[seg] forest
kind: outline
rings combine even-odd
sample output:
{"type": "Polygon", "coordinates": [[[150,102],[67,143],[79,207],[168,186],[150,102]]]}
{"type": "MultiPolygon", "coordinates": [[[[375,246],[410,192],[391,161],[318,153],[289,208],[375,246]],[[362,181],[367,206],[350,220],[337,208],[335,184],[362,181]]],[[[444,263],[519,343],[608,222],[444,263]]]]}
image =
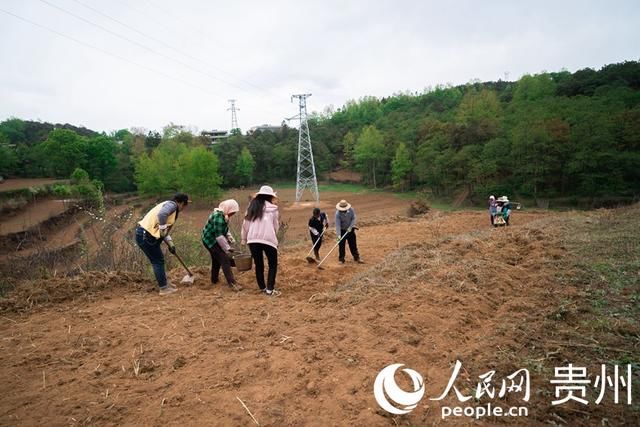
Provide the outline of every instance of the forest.
{"type": "MultiPolygon", "coordinates": [[[[346,102],[341,108],[328,107],[321,113],[312,113],[309,124],[317,173],[322,178],[335,169],[358,170],[366,186],[404,191],[427,190],[437,197],[450,197],[461,191],[484,198],[488,194],[512,194],[526,198],[589,197],[613,196],[627,198],[637,197],[640,186],[640,61],[628,61],[604,66],[598,70],[587,68],[572,73],[564,71],[525,75],[517,81],[473,82],[464,85],[427,88],[419,93],[398,93],[384,98],[368,97],[346,102]]],[[[78,167],[85,170],[91,179],[100,181],[108,192],[138,191],[147,195],[163,195],[179,189],[202,198],[217,198],[222,188],[295,180],[298,130],[284,125],[276,132],[267,131],[244,135],[238,131],[212,145],[207,138],[178,125],[170,124],[161,130],[123,129],[108,134],[71,126],[9,118],[0,123],[0,175],[4,177],[48,177],[69,178],[78,167]]]]}

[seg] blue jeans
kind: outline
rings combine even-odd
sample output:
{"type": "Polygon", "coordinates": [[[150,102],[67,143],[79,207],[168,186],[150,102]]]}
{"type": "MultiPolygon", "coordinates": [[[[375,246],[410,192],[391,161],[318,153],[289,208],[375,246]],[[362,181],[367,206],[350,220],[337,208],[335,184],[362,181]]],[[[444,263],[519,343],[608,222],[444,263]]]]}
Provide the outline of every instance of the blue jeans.
{"type": "Polygon", "coordinates": [[[165,271],[165,267],[164,256],[161,247],[162,239],[157,239],[144,230],[142,227],[138,226],[135,232],[137,245],[140,247],[151,263],[156,279],[160,288],[165,288],[167,285],[167,281],[165,271]]]}

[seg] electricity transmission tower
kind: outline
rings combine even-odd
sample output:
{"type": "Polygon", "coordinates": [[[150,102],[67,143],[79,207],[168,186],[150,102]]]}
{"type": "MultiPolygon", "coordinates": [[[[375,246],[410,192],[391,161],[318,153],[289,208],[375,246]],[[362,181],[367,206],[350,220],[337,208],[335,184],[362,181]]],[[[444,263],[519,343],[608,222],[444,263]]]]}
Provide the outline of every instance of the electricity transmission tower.
{"type": "Polygon", "coordinates": [[[235,131],[239,131],[240,130],[238,125],[237,116],[236,112],[240,110],[239,108],[236,108],[235,104],[236,100],[234,99],[229,99],[230,106],[231,107],[227,109],[227,111],[231,111],[231,126],[230,133],[232,133],[235,131]]]}
{"type": "Polygon", "coordinates": [[[309,130],[308,125],[307,118],[306,99],[312,94],[299,94],[291,96],[292,103],[294,98],[298,98],[299,102],[299,116],[294,118],[299,118],[300,122],[299,133],[296,190],[296,202],[300,202],[304,190],[309,188],[317,204],[319,201],[319,195],[313,156],[309,130]]]}

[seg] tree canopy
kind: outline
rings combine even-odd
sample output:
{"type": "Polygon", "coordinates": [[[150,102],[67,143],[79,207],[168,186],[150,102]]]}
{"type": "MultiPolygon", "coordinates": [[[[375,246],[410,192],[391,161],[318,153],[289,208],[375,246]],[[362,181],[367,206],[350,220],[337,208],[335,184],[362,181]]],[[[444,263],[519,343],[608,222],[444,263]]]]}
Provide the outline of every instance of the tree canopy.
{"type": "MultiPolygon", "coordinates": [[[[309,116],[309,126],[317,174],[321,177],[337,168],[358,169],[366,183],[374,187],[389,186],[402,190],[427,188],[439,196],[450,196],[463,189],[473,195],[510,194],[527,197],[586,196],[616,195],[637,198],[640,187],[640,63],[635,60],[605,66],[599,70],[587,68],[574,72],[562,71],[522,76],[518,81],[474,82],[465,85],[428,88],[420,93],[400,93],[381,98],[368,96],[347,102],[342,107],[309,116]]],[[[79,167],[87,171],[91,179],[103,181],[108,191],[128,191],[136,188],[144,194],[159,194],[183,185],[210,186],[212,195],[218,186],[232,187],[295,178],[298,140],[297,130],[284,125],[276,131],[259,131],[246,135],[236,132],[212,145],[202,136],[194,135],[191,129],[171,123],[160,132],[144,130],[120,130],[109,135],[67,125],[55,125],[10,118],[0,123],[0,175],[21,177],[67,176],[79,167]],[[208,176],[206,185],[195,177],[183,178],[187,168],[208,176]]]]}

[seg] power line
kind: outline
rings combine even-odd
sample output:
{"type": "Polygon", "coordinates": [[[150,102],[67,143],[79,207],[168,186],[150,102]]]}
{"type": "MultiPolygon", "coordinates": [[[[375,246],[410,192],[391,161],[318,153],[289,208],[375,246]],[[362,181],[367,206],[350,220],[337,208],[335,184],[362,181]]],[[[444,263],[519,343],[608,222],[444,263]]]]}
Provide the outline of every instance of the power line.
{"type": "Polygon", "coordinates": [[[51,3],[46,0],[38,0],[41,2],[75,18],[91,25],[109,34],[133,44],[154,54],[179,64],[189,69],[205,76],[241,90],[245,91],[247,90],[230,82],[212,75],[206,72],[200,70],[178,59],[174,58],[156,50],[136,41],[111,30],[99,24],[97,24],[85,18],[67,10],[51,3]]]}
{"type": "Polygon", "coordinates": [[[146,5],[158,10],[172,20],[177,20],[183,22],[187,27],[191,29],[190,33],[198,33],[203,34],[201,27],[196,30],[192,29],[192,23],[187,21],[183,18],[163,8],[151,1],[143,0],[146,5]]]}
{"type": "MultiPolygon", "coordinates": [[[[233,74],[212,65],[206,61],[185,52],[153,36],[141,31],[136,28],[117,19],[101,11],[78,0],[73,0],[73,1],[90,10],[132,31],[158,43],[167,48],[183,56],[207,66],[229,76],[233,74]]],[[[235,79],[238,81],[265,93],[266,95],[274,96],[276,95],[271,94],[269,90],[262,88],[250,82],[240,79],[235,79]]]]}
{"type": "Polygon", "coordinates": [[[157,74],[180,83],[217,96],[221,96],[221,95],[206,88],[182,79],[175,77],[142,64],[137,63],[117,54],[112,53],[101,48],[85,42],[33,21],[15,14],[0,7],[0,11],[17,19],[45,30],[84,46],[98,51],[106,55],[110,56],[138,67],[157,74]]]}
{"type": "Polygon", "coordinates": [[[110,1],[115,1],[120,4],[126,8],[127,7],[135,11],[139,14],[145,17],[146,20],[151,20],[168,30],[172,30],[172,28],[145,12],[132,6],[131,5],[132,2],[128,2],[120,0],[112,0],[110,1]]]}

